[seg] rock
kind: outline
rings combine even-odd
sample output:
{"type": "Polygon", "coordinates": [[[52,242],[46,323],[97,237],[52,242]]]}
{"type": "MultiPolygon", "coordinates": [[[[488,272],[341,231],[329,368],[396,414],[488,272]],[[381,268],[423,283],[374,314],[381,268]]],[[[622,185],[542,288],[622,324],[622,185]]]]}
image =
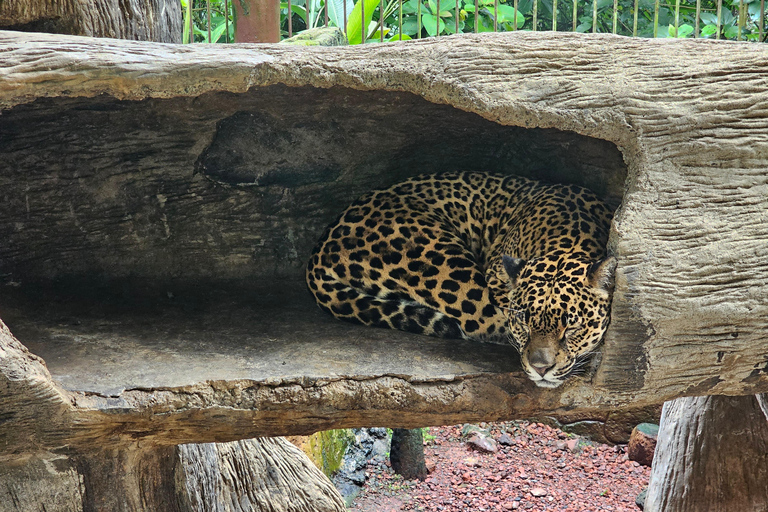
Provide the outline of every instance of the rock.
{"type": "Polygon", "coordinates": [[[337,27],[320,27],[312,29],[304,30],[289,38],[280,41],[280,44],[289,44],[303,46],[344,46],[348,45],[348,41],[344,32],[337,27]]]}
{"type": "Polygon", "coordinates": [[[635,504],[642,510],[644,510],[646,498],[648,490],[648,486],[640,492],[636,498],[635,504]]]}
{"type": "Polygon", "coordinates": [[[570,451],[574,453],[579,451],[579,440],[580,439],[576,438],[575,439],[571,439],[565,442],[566,448],[570,451]]]}
{"type": "Polygon", "coordinates": [[[565,441],[557,441],[555,444],[555,449],[561,451],[563,451],[567,449],[567,442],[565,441]]]}
{"type": "Polygon", "coordinates": [[[498,443],[503,445],[510,446],[514,444],[515,443],[512,437],[507,434],[508,433],[503,433],[498,437],[497,441],[498,443]]]}
{"type": "Polygon", "coordinates": [[[531,495],[535,497],[542,497],[547,495],[547,491],[544,489],[540,487],[535,487],[530,490],[531,495]]]}
{"type": "Polygon", "coordinates": [[[628,447],[628,458],[640,464],[651,467],[658,435],[659,426],[654,424],[646,423],[641,423],[634,428],[630,436],[628,447]]]}
{"type": "Polygon", "coordinates": [[[477,425],[471,424],[463,424],[461,431],[461,436],[465,439],[470,438],[477,433],[483,435],[487,437],[490,436],[490,432],[481,428],[477,425]]]}
{"type": "Polygon", "coordinates": [[[498,450],[498,446],[495,440],[479,433],[475,433],[467,442],[468,445],[474,448],[484,452],[491,453],[496,453],[498,450]]]}

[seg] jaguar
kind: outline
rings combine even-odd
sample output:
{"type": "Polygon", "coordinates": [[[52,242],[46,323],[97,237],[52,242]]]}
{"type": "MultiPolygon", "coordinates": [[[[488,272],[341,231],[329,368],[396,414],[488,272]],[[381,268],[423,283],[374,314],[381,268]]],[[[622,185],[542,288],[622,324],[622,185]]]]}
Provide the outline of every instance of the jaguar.
{"type": "Polygon", "coordinates": [[[599,344],[609,323],[616,260],[605,251],[612,218],[611,209],[590,190],[570,184],[550,184],[515,176],[468,171],[416,176],[384,189],[372,191],[355,201],[327,228],[314,249],[306,269],[306,282],[319,307],[340,320],[440,337],[511,343],[518,350],[524,371],[537,386],[554,388],[577,372],[599,344]]]}

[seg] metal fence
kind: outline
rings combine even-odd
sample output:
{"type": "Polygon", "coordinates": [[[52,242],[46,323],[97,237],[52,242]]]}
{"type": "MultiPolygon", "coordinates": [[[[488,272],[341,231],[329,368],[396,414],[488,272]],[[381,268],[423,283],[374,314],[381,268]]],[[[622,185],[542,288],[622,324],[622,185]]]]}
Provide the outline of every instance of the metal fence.
{"type": "MultiPolygon", "coordinates": [[[[305,29],[326,26],[336,26],[344,29],[351,44],[411,39],[457,33],[524,30],[539,31],[548,30],[615,34],[644,37],[686,37],[765,42],[766,0],[359,0],[287,0],[279,4],[281,38],[290,37],[305,29]]],[[[234,42],[234,0],[181,0],[184,17],[184,42],[234,42]]],[[[269,2],[280,0],[258,0],[269,2]]]]}

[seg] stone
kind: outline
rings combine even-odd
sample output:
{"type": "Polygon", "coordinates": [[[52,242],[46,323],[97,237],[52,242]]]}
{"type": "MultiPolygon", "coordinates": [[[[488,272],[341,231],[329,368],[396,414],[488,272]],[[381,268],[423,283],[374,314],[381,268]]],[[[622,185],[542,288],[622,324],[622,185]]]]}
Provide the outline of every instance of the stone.
{"type": "Polygon", "coordinates": [[[290,38],[283,39],[279,44],[289,44],[303,46],[344,46],[348,45],[348,41],[345,32],[337,27],[318,27],[311,29],[305,30],[298,33],[290,38]]]}
{"type": "Polygon", "coordinates": [[[658,438],[659,426],[654,424],[646,423],[641,423],[634,428],[631,434],[627,449],[628,458],[641,464],[650,467],[653,461],[656,444],[658,438]]]}
{"type": "Polygon", "coordinates": [[[547,491],[544,489],[540,487],[535,487],[530,490],[531,495],[535,497],[542,497],[547,495],[547,491]]]}
{"type": "Polygon", "coordinates": [[[496,453],[498,450],[498,446],[495,440],[479,433],[473,434],[467,442],[469,446],[480,451],[488,453],[496,453]]]}
{"type": "Polygon", "coordinates": [[[510,446],[515,444],[514,440],[510,435],[505,432],[500,435],[497,440],[498,443],[503,445],[510,446]]]}

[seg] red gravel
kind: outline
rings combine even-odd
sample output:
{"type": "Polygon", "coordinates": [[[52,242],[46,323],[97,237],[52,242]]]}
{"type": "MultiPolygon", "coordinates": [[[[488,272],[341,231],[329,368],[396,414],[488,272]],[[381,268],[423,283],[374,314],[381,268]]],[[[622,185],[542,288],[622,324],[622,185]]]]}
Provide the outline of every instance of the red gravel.
{"type": "Polygon", "coordinates": [[[594,512],[599,511],[636,512],[635,498],[648,482],[650,469],[628,460],[624,448],[579,440],[576,451],[571,451],[564,442],[575,438],[542,424],[523,422],[484,425],[496,440],[504,431],[513,439],[512,446],[499,445],[498,453],[483,453],[470,448],[461,438],[461,426],[429,428],[430,435],[436,437],[426,443],[425,452],[428,467],[435,466],[424,482],[404,480],[393,473],[388,462],[368,464],[366,485],[349,510],[359,512],[430,511],[495,511],[518,510],[534,512],[594,512]]]}

